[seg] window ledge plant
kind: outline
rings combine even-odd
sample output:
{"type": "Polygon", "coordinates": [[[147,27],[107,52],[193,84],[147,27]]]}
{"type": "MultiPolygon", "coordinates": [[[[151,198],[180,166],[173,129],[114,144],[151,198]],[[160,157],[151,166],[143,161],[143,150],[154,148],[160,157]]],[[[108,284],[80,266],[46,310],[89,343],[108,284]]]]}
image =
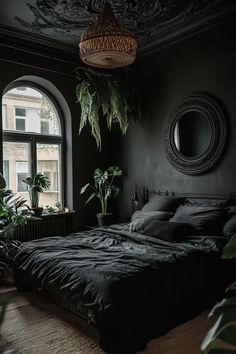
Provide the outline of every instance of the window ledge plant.
{"type": "Polygon", "coordinates": [[[48,189],[50,185],[50,181],[48,177],[42,173],[38,173],[33,177],[29,177],[22,181],[27,184],[27,188],[29,192],[29,193],[31,205],[31,209],[36,217],[41,215],[43,211],[43,210],[44,209],[39,207],[39,193],[43,193],[44,190],[48,189]]]}

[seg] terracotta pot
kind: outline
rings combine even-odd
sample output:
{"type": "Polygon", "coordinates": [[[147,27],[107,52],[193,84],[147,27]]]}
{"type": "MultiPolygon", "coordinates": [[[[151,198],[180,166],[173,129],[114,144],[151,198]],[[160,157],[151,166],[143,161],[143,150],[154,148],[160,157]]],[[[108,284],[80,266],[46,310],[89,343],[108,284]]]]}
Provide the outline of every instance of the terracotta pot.
{"type": "Polygon", "coordinates": [[[37,217],[41,216],[42,215],[43,209],[42,207],[38,207],[36,208],[32,208],[30,209],[34,212],[34,216],[37,217]]]}
{"type": "Polygon", "coordinates": [[[101,226],[108,226],[112,224],[113,222],[113,213],[108,213],[104,214],[102,213],[98,213],[97,215],[98,225],[101,226]]]}

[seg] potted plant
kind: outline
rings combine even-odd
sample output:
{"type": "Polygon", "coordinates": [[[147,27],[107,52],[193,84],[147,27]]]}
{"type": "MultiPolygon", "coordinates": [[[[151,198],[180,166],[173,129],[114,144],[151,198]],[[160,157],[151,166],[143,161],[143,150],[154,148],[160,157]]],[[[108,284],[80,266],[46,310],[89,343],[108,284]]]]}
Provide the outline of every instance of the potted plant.
{"type": "Polygon", "coordinates": [[[14,235],[13,231],[18,225],[22,225],[27,223],[27,219],[31,214],[28,208],[24,208],[26,200],[21,197],[16,195],[6,188],[6,183],[4,177],[0,173],[0,284],[4,279],[9,278],[13,278],[13,271],[11,268],[13,264],[16,255],[20,248],[21,242],[11,239],[14,235]]]}
{"type": "MultiPolygon", "coordinates": [[[[211,319],[214,315],[217,319],[215,323],[208,333],[203,342],[201,348],[201,352],[205,354],[230,354],[236,353],[236,280],[227,288],[225,294],[225,298],[220,302],[215,305],[209,316],[211,319]]],[[[236,259],[236,236],[235,234],[224,248],[222,258],[225,259],[232,260],[236,259]]]]}
{"type": "Polygon", "coordinates": [[[29,177],[22,181],[27,184],[27,188],[29,192],[31,205],[31,209],[36,217],[41,215],[43,211],[43,207],[39,207],[39,193],[41,193],[50,186],[50,182],[49,178],[45,175],[41,173],[37,173],[34,177],[29,177]]]}
{"type": "Polygon", "coordinates": [[[97,214],[97,217],[99,226],[103,226],[111,224],[113,220],[113,214],[107,212],[108,199],[117,197],[119,192],[119,188],[113,184],[115,177],[118,177],[122,175],[122,172],[120,168],[116,166],[110,166],[107,170],[103,171],[99,168],[95,169],[94,174],[94,185],[88,183],[81,189],[80,194],[83,194],[89,187],[92,191],[92,192],[86,202],[87,203],[96,197],[99,199],[101,206],[101,212],[97,214]]]}
{"type": "Polygon", "coordinates": [[[91,69],[93,68],[78,67],[75,71],[79,82],[76,88],[77,101],[80,105],[81,111],[79,132],[80,134],[87,123],[91,128],[91,133],[96,141],[97,147],[101,152],[101,140],[100,121],[104,118],[106,121],[107,129],[111,130],[112,126],[114,125],[120,129],[122,134],[126,134],[130,120],[136,120],[140,119],[140,102],[135,81],[135,75],[128,69],[118,70],[114,71],[91,69]]]}

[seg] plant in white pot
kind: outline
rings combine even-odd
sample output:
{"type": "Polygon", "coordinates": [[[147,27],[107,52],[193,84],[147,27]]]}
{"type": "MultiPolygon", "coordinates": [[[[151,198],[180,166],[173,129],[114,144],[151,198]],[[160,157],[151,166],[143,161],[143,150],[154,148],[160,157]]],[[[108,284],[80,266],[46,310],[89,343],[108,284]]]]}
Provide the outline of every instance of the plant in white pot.
{"type": "Polygon", "coordinates": [[[29,192],[30,197],[31,209],[34,213],[35,216],[39,216],[42,214],[43,208],[39,206],[39,193],[43,193],[44,190],[48,189],[50,185],[50,181],[48,177],[42,173],[38,173],[33,177],[29,177],[22,181],[27,184],[27,188],[29,192]]]}
{"type": "Polygon", "coordinates": [[[108,202],[109,198],[116,198],[119,193],[119,188],[113,184],[115,177],[121,177],[122,173],[121,169],[117,166],[110,166],[107,170],[103,171],[99,168],[95,169],[94,174],[94,185],[87,183],[81,190],[80,194],[83,194],[88,188],[92,190],[92,192],[86,202],[87,203],[95,197],[99,199],[101,206],[101,212],[97,214],[97,217],[99,226],[103,226],[111,224],[113,221],[113,214],[107,212],[108,202]]]}

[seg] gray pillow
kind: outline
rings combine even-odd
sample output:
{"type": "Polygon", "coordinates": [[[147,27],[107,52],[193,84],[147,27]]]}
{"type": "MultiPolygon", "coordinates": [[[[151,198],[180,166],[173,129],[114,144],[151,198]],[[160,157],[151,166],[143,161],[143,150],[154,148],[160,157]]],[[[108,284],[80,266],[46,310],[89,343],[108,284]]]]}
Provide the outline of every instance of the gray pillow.
{"type": "Polygon", "coordinates": [[[220,207],[223,208],[227,207],[231,205],[231,201],[228,199],[208,199],[194,198],[190,198],[192,199],[187,199],[184,204],[187,205],[204,206],[220,207]]]}
{"type": "Polygon", "coordinates": [[[170,222],[177,222],[188,223],[195,227],[196,231],[197,229],[201,235],[211,235],[213,236],[222,235],[223,230],[223,226],[227,219],[228,215],[226,209],[217,207],[212,207],[194,206],[184,205],[179,207],[174,215],[170,220],[170,222]]]}
{"type": "Polygon", "coordinates": [[[173,215],[173,213],[160,211],[138,211],[134,212],[131,218],[131,222],[137,221],[144,218],[149,217],[150,217],[157,220],[162,221],[168,221],[173,215]]]}
{"type": "Polygon", "coordinates": [[[151,217],[147,217],[138,220],[132,223],[131,223],[129,227],[130,231],[136,232],[170,242],[177,242],[183,240],[188,236],[195,235],[197,234],[196,230],[189,224],[159,221],[151,217]]]}
{"type": "Polygon", "coordinates": [[[233,236],[236,232],[236,214],[234,214],[225,224],[223,228],[223,235],[229,237],[233,236]]]}
{"type": "Polygon", "coordinates": [[[230,199],[206,199],[194,198],[190,198],[192,199],[187,199],[184,204],[187,205],[193,206],[218,207],[223,207],[221,208],[229,207],[231,204],[232,203],[230,199]]]}
{"type": "Polygon", "coordinates": [[[181,197],[161,196],[160,195],[156,193],[152,193],[150,196],[148,203],[143,206],[142,211],[158,211],[175,212],[175,211],[178,207],[178,206],[184,202],[186,198],[181,197]]]}

